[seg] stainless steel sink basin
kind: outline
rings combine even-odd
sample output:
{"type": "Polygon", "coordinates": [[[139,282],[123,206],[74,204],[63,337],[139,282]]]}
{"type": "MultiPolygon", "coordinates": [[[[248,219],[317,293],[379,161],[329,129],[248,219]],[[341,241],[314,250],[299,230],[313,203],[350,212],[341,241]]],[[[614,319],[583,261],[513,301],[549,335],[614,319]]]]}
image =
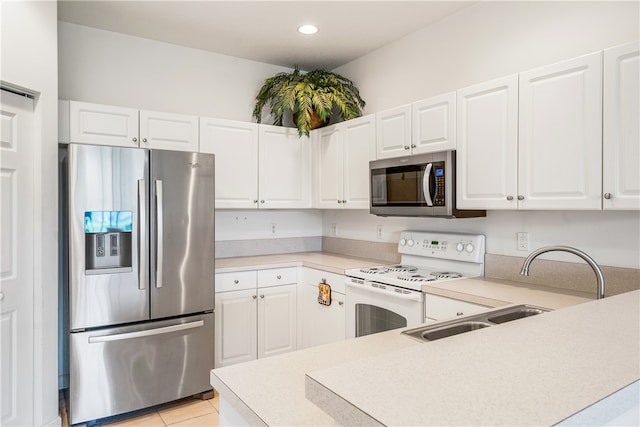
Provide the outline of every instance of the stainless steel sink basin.
{"type": "Polygon", "coordinates": [[[457,323],[451,326],[441,327],[426,331],[421,334],[422,338],[426,340],[431,341],[476,330],[491,326],[489,323],[472,321],[467,321],[465,322],[457,323]]]}
{"type": "Polygon", "coordinates": [[[527,305],[519,305],[506,308],[494,310],[489,312],[454,320],[420,327],[402,332],[404,334],[424,342],[432,341],[501,324],[512,321],[541,314],[550,310],[544,308],[527,305]]]}

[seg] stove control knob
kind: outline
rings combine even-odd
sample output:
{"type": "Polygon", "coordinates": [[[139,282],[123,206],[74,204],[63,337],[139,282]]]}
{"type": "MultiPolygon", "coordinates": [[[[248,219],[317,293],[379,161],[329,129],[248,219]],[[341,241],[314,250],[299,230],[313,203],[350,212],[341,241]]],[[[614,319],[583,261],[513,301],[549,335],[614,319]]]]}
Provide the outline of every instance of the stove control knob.
{"type": "Polygon", "coordinates": [[[407,244],[409,247],[413,247],[414,246],[414,242],[413,239],[409,239],[407,242],[407,244]]]}
{"type": "Polygon", "coordinates": [[[400,246],[405,246],[407,242],[405,238],[401,238],[399,242],[400,244],[400,246]]]}
{"type": "Polygon", "coordinates": [[[466,246],[466,250],[468,253],[472,253],[473,252],[475,248],[473,244],[472,243],[468,243],[466,246]]]}
{"type": "Polygon", "coordinates": [[[462,242],[459,242],[458,244],[457,242],[456,249],[458,252],[462,252],[464,250],[464,246],[462,242]]]}

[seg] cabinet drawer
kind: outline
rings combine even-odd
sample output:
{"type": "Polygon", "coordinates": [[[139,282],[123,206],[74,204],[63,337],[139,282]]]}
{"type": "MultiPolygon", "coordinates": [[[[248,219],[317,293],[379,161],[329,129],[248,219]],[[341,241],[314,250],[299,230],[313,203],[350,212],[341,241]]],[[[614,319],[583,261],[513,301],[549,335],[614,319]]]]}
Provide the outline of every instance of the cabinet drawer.
{"type": "Polygon", "coordinates": [[[257,284],[257,271],[242,271],[240,272],[220,273],[216,274],[216,283],[215,292],[222,292],[239,290],[256,288],[257,284]]]}
{"type": "Polygon", "coordinates": [[[428,318],[438,320],[475,313],[483,310],[489,307],[481,305],[430,294],[425,294],[425,316],[428,318]]]}
{"type": "Polygon", "coordinates": [[[346,288],[344,275],[334,273],[310,268],[303,268],[303,277],[301,281],[306,285],[314,286],[317,290],[318,285],[324,280],[331,286],[331,291],[345,294],[346,288]]]}
{"type": "Polygon", "coordinates": [[[297,267],[291,267],[289,268],[283,268],[260,270],[258,272],[258,288],[298,283],[297,282],[297,267]]]}

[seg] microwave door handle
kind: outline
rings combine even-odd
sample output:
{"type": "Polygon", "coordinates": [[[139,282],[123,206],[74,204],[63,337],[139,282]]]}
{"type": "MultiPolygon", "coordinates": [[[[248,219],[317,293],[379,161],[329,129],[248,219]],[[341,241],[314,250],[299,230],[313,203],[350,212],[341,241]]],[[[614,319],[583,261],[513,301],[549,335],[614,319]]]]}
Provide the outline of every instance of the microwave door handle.
{"type": "MultiPolygon", "coordinates": [[[[430,191],[430,184],[429,186],[433,164],[429,162],[426,166],[425,171],[423,176],[423,180],[422,184],[424,197],[428,207],[433,207],[433,202],[432,197],[430,191]]],[[[437,194],[437,187],[436,192],[437,194]]]]}

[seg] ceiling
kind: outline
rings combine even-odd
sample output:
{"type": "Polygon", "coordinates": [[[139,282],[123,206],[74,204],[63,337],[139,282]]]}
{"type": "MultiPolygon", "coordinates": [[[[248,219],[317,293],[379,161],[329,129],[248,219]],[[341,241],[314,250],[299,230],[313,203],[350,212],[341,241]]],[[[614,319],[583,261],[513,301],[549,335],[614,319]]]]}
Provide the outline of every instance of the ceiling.
{"type": "Polygon", "coordinates": [[[303,71],[318,68],[333,69],[429,25],[474,3],[469,1],[347,1],[329,0],[319,1],[307,0],[285,1],[93,1],[75,1],[63,0],[58,2],[58,20],[67,22],[213,52],[226,55],[287,67],[298,65],[303,71]],[[307,22],[319,26],[319,32],[313,36],[299,34],[296,29],[307,22]]]}

